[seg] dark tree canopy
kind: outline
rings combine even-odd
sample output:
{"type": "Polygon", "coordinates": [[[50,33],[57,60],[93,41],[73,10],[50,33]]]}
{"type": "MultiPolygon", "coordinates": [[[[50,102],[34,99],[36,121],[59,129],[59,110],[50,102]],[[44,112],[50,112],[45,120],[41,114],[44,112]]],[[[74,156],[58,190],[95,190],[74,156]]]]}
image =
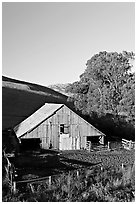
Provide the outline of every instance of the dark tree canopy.
{"type": "Polygon", "coordinates": [[[81,74],[79,81],[75,82],[67,87],[67,91],[71,91],[74,95],[74,103],[77,109],[81,111],[84,114],[90,115],[91,117],[96,114],[99,117],[103,117],[109,114],[113,115],[116,120],[120,118],[121,116],[125,118],[126,122],[131,122],[129,123],[134,124],[135,112],[135,76],[132,70],[132,65],[129,60],[134,60],[134,52],[129,52],[123,51],[123,53],[111,52],[109,53],[104,51],[97,54],[95,54],[91,59],[87,61],[86,68],[83,74],[81,74]]]}

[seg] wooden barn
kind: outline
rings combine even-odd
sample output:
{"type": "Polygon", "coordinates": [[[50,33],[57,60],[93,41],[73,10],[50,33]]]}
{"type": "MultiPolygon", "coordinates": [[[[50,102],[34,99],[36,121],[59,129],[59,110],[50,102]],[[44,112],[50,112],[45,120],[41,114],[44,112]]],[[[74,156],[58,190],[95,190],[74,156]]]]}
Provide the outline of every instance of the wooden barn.
{"type": "Polygon", "coordinates": [[[89,123],[65,105],[63,104],[46,104],[43,106],[34,113],[32,115],[22,122],[15,127],[14,130],[17,136],[21,142],[23,144],[27,147],[31,148],[34,146],[36,147],[40,142],[41,148],[47,149],[51,148],[61,150],[69,150],[86,149],[87,141],[89,141],[92,143],[96,143],[100,142],[102,145],[104,142],[104,134],[89,123]]]}

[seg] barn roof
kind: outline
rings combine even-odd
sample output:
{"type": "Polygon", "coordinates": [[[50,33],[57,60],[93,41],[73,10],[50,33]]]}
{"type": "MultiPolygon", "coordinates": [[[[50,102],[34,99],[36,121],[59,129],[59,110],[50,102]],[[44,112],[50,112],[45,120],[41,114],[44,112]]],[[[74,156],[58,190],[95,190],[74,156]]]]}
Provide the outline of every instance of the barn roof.
{"type": "Polygon", "coordinates": [[[23,135],[34,128],[42,122],[51,116],[63,106],[65,104],[49,104],[47,103],[35,112],[29,117],[16,126],[15,126],[14,130],[18,138],[19,137],[23,135]]]}
{"type": "MultiPolygon", "coordinates": [[[[54,114],[61,108],[66,105],[64,104],[59,104],[47,103],[35,112],[29,117],[25,120],[23,121],[14,128],[15,134],[16,132],[17,137],[21,137],[22,136],[36,127],[44,121],[50,117],[54,114]]],[[[83,120],[91,126],[97,134],[98,135],[106,135],[100,131],[92,125],[82,118],[81,119],[83,120]]],[[[71,110],[74,114],[76,114],[80,117],[78,114],[71,110]]]]}

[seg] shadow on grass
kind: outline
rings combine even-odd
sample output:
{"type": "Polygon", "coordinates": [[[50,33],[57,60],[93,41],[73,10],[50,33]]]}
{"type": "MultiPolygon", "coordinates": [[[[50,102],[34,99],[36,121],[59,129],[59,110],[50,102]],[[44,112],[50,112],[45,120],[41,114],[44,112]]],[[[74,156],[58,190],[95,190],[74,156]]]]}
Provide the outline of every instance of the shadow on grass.
{"type": "Polygon", "coordinates": [[[18,180],[35,178],[49,176],[57,174],[62,174],[60,173],[66,172],[80,168],[91,167],[101,163],[102,162],[96,163],[92,163],[75,159],[71,159],[67,158],[62,155],[59,155],[57,151],[51,150],[46,150],[41,154],[34,154],[25,153],[20,155],[16,158],[15,158],[13,162],[17,171],[18,176],[17,179],[18,180]],[[28,176],[30,178],[27,178],[27,174],[28,176]]]}
{"type": "Polygon", "coordinates": [[[94,163],[83,161],[78,160],[74,159],[64,158],[66,157],[61,157],[61,161],[64,161],[73,165],[74,164],[75,164],[85,167],[89,167],[97,165],[103,162],[94,163]]]}

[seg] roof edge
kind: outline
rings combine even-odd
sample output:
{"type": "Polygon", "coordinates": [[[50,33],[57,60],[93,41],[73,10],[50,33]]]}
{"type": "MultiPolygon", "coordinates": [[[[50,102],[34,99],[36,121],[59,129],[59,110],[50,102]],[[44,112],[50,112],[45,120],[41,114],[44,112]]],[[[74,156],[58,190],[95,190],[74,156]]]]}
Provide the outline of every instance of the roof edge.
{"type": "MultiPolygon", "coordinates": [[[[55,114],[59,110],[64,106],[64,104],[57,104],[57,105],[60,105],[60,107],[56,109],[50,116],[46,117],[44,120],[40,121],[38,124],[33,127],[33,128],[31,128],[25,132],[26,132],[19,136],[16,137],[19,138],[25,135],[25,134],[35,129],[35,128],[38,127],[40,124],[42,124],[43,122],[55,114]]],[[[45,103],[43,106],[47,104],[50,104],[50,103],[45,103]]],[[[38,109],[37,111],[40,110],[38,109]]],[[[27,118],[28,119],[30,116],[27,118]]],[[[35,112],[32,115],[35,113],[35,112]]],[[[16,128],[17,126],[15,127],[16,128]]],[[[52,103],[51,104],[52,104],[52,103]]],[[[25,120],[24,120],[25,121],[25,120]]]]}
{"type": "Polygon", "coordinates": [[[94,129],[98,132],[102,134],[101,135],[107,136],[99,130],[90,123],[76,113],[71,109],[64,104],[64,106],[65,106],[70,109],[73,113],[78,115],[83,121],[84,119],[84,123],[85,122],[88,124],[94,129]]]}

